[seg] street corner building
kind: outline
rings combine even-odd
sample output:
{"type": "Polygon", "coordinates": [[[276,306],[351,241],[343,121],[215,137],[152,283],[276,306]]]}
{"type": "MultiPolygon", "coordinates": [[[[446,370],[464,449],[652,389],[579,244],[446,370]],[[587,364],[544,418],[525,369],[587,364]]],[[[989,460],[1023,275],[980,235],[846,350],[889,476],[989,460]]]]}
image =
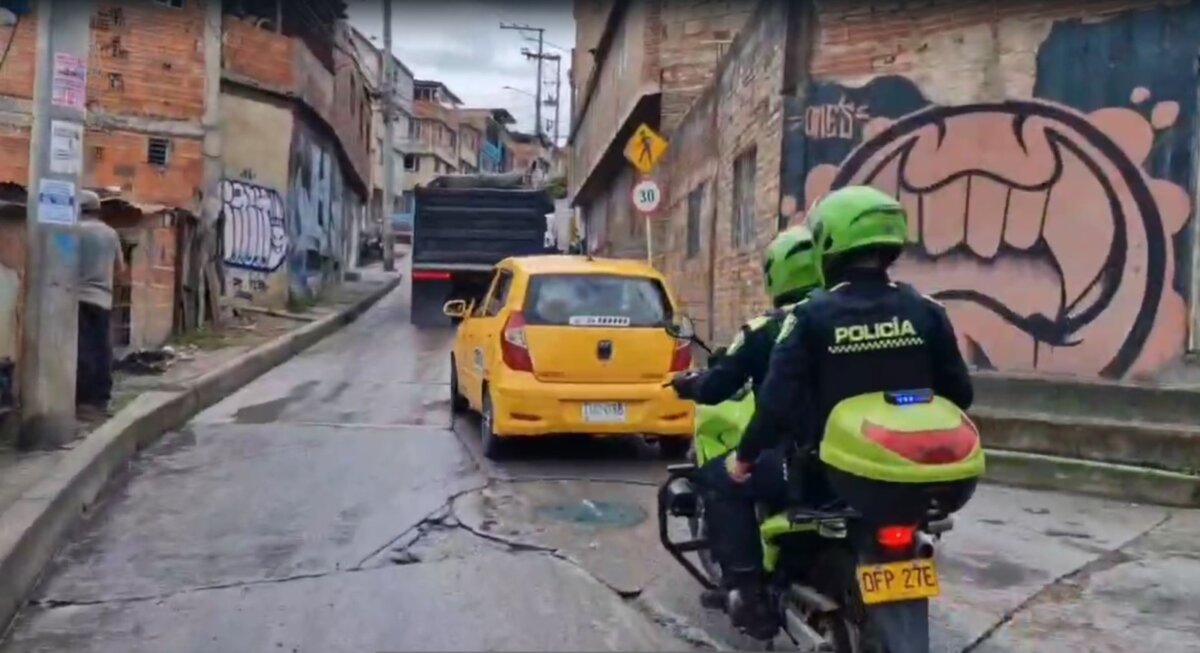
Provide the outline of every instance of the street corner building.
{"type": "MultiPolygon", "coordinates": [[[[357,263],[358,242],[367,222],[374,112],[367,69],[354,50],[343,2],[320,0],[254,3],[220,3],[209,0],[90,2],[90,45],[86,63],[86,121],[82,144],[82,187],[96,190],[103,199],[103,219],[119,230],[131,265],[129,278],[115,280],[114,339],[119,348],[158,347],[176,331],[196,326],[198,307],[240,302],[280,308],[292,297],[312,297],[357,263]]],[[[11,400],[20,343],[25,251],[24,227],[37,48],[37,1],[0,0],[6,19],[0,25],[0,161],[0,398],[11,400]]]]}
{"type": "Polygon", "coordinates": [[[1111,1],[1004,4],[971,0],[892,3],[857,1],[714,3],[644,0],[643,2],[575,3],[580,28],[572,73],[576,102],[571,192],[582,214],[589,250],[625,256],[653,255],[708,336],[726,342],[748,315],[765,307],[760,252],[779,230],[802,221],[810,204],[830,189],[868,183],[895,195],[909,210],[910,247],[895,273],[944,303],[955,325],[961,350],[975,370],[1113,380],[1156,380],[1178,373],[1196,346],[1200,312],[1195,210],[1197,54],[1200,49],[1200,2],[1111,1]],[[646,236],[627,196],[637,174],[619,153],[639,123],[651,124],[670,140],[669,150],[653,173],[666,196],[646,236]]]}

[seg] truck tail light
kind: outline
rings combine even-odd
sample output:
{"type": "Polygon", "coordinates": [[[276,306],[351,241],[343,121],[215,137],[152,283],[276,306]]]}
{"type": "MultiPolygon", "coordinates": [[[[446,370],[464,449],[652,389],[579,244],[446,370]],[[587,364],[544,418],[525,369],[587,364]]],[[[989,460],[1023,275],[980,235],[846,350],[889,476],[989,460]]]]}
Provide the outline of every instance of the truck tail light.
{"type": "Polygon", "coordinates": [[[675,348],[673,352],[669,372],[680,372],[688,370],[692,363],[691,343],[687,340],[676,341],[675,348]]]}
{"type": "Polygon", "coordinates": [[[527,342],[525,328],[526,324],[523,315],[520,311],[515,311],[507,318],[503,330],[501,345],[502,360],[506,366],[515,371],[533,372],[533,366],[527,342]]]}
{"type": "Polygon", "coordinates": [[[447,281],[451,279],[451,273],[444,271],[414,271],[412,274],[412,281],[447,281]]]}

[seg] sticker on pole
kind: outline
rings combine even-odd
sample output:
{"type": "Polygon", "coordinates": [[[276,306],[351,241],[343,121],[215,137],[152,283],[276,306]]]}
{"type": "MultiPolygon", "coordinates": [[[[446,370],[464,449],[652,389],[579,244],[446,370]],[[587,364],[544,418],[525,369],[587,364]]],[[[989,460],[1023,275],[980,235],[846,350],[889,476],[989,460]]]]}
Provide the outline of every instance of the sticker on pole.
{"type": "Polygon", "coordinates": [[[67,121],[53,120],[51,124],[51,153],[49,165],[51,172],[55,174],[70,175],[78,174],[82,168],[82,144],[84,129],[82,124],[67,121]]]}
{"type": "Polygon", "coordinates": [[[640,212],[646,214],[651,213],[659,207],[661,200],[661,192],[659,187],[655,181],[651,180],[643,180],[635,185],[632,191],[632,198],[635,208],[640,212]]]}
{"type": "Polygon", "coordinates": [[[52,105],[82,111],[86,110],[87,65],[83,59],[72,54],[57,52],[54,56],[54,65],[52,77],[52,105]]]}
{"type": "Polygon", "coordinates": [[[75,189],[75,183],[43,178],[39,182],[37,205],[38,222],[48,224],[73,225],[77,220],[75,189]]]}

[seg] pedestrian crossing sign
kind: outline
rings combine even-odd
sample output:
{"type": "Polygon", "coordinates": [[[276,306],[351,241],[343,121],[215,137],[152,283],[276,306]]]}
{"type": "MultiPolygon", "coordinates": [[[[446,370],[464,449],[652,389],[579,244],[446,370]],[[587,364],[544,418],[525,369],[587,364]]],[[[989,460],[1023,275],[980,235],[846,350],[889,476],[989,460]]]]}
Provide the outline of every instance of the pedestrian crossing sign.
{"type": "Polygon", "coordinates": [[[645,123],[639,125],[637,129],[625,146],[624,155],[631,164],[643,174],[651,173],[667,149],[668,141],[645,123]]]}

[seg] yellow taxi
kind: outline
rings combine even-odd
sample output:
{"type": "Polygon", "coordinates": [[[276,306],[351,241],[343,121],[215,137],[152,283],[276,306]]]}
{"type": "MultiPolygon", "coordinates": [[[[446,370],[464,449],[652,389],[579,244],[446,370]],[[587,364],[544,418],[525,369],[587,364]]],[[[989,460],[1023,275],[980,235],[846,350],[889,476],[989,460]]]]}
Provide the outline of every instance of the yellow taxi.
{"type": "Polygon", "coordinates": [[[451,396],[455,411],[473,410],[481,415],[484,451],[489,458],[500,458],[511,438],[557,434],[623,435],[638,434],[658,440],[665,454],[678,456],[690,445],[694,415],[693,403],[681,400],[664,383],[675,373],[691,367],[690,343],[672,337],[665,328],[675,319],[675,304],[663,276],[643,261],[549,255],[510,258],[499,262],[485,297],[476,301],[454,300],[444,306],[444,314],[459,322],[451,362],[451,396]]]}

